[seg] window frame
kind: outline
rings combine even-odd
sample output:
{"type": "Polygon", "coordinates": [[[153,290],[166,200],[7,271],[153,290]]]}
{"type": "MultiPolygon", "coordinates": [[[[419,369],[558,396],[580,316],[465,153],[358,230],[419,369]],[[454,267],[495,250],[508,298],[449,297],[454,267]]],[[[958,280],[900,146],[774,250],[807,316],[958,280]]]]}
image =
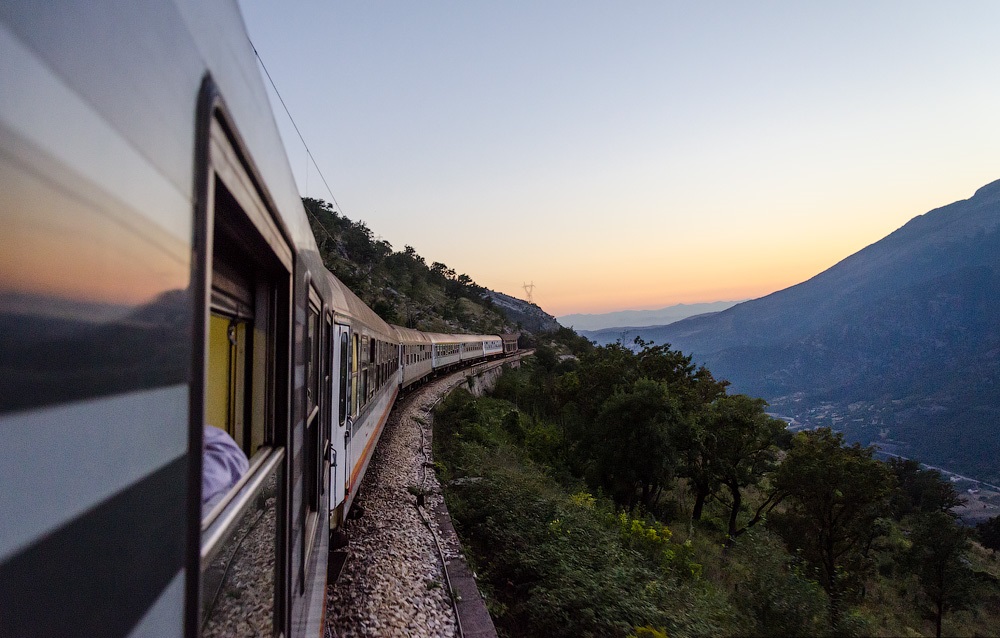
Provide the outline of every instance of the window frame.
{"type": "MultiPolygon", "coordinates": [[[[255,503],[273,477],[277,480],[274,541],[275,562],[270,615],[275,635],[287,635],[290,625],[287,597],[289,586],[287,511],[287,454],[289,407],[293,254],[291,238],[271,199],[211,77],[206,74],[199,94],[196,120],[192,279],[191,287],[194,298],[192,368],[189,405],[188,526],[185,589],[184,635],[200,635],[201,628],[202,569],[234,531],[235,523],[255,503]],[[253,349],[245,358],[252,371],[246,379],[249,410],[260,418],[262,427],[257,433],[251,425],[249,439],[261,438],[265,444],[250,460],[250,468],[227,496],[228,502],[203,526],[200,501],[201,483],[209,315],[213,307],[223,307],[226,295],[213,294],[213,283],[221,283],[213,266],[219,263],[215,239],[224,234],[253,257],[254,282],[248,287],[254,299],[254,326],[246,336],[253,349]],[[227,212],[218,207],[222,190],[236,203],[227,212]]],[[[229,309],[241,315],[238,305],[229,309]]],[[[216,294],[227,287],[218,284],[216,294]]]]}

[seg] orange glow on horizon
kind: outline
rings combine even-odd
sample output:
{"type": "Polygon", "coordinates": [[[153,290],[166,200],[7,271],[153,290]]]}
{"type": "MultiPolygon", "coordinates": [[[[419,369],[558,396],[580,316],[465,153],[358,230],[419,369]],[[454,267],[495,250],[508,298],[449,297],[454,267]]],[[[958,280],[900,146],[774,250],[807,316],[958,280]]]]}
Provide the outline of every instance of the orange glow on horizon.
{"type": "Polygon", "coordinates": [[[34,176],[5,165],[0,184],[0,221],[4,230],[0,237],[0,292],[26,294],[41,298],[50,297],[63,300],[131,306],[146,303],[165,291],[188,288],[190,275],[190,247],[113,199],[90,193],[98,201],[89,201],[49,187],[34,176]]]}

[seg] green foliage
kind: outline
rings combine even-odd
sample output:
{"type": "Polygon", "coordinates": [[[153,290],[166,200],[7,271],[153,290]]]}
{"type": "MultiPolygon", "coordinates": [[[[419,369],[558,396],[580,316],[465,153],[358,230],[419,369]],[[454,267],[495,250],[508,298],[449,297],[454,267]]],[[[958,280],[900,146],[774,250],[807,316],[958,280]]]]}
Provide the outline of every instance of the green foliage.
{"type": "Polygon", "coordinates": [[[976,529],[977,538],[983,546],[994,551],[1000,548],[1000,516],[998,516],[977,524],[976,529]]]}
{"type": "Polygon", "coordinates": [[[435,419],[436,454],[447,459],[449,477],[467,478],[453,483],[445,496],[465,546],[471,549],[502,633],[519,636],[625,636],[636,626],[663,627],[673,636],[724,635],[731,612],[724,602],[699,586],[689,575],[696,567],[671,540],[666,526],[627,519],[627,532],[606,502],[582,490],[564,487],[529,458],[527,450],[514,444],[516,430],[509,403],[473,400],[460,391],[443,403],[435,419]],[[651,552],[661,557],[655,561],[647,560],[651,552]]]}
{"type": "Polygon", "coordinates": [[[672,431],[679,427],[683,418],[676,401],[670,397],[664,385],[655,381],[643,378],[638,380],[629,388],[621,388],[606,400],[594,423],[591,444],[593,453],[592,474],[598,484],[609,490],[615,500],[631,511],[638,503],[648,509],[657,495],[673,477],[676,464],[675,448],[672,444],[672,431]]]}
{"type": "Polygon", "coordinates": [[[743,395],[719,396],[707,407],[700,431],[695,434],[697,451],[700,456],[699,470],[704,476],[701,483],[693,482],[696,488],[709,485],[708,495],[714,485],[725,487],[729,492],[728,508],[729,512],[727,532],[730,542],[760,520],[766,508],[772,507],[781,498],[776,491],[761,503],[754,515],[741,527],[738,522],[745,488],[758,485],[776,467],[778,447],[774,443],[785,429],[784,423],[767,415],[764,411],[766,402],[743,395]]]}
{"type": "Polygon", "coordinates": [[[664,524],[654,521],[647,522],[620,512],[617,517],[617,523],[623,544],[627,547],[643,553],[654,563],[680,576],[698,579],[702,574],[702,565],[694,560],[691,541],[678,544],[671,541],[673,535],[670,529],[664,524]]]}
{"type": "Polygon", "coordinates": [[[807,577],[777,539],[765,530],[751,530],[730,552],[728,566],[733,578],[733,600],[745,617],[746,636],[814,636],[824,634],[828,623],[826,594],[817,582],[807,577]]]}
{"type": "MultiPolygon", "coordinates": [[[[842,435],[823,430],[788,435],[782,423],[766,417],[763,400],[725,393],[726,386],[670,348],[638,343],[635,350],[618,344],[568,355],[570,347],[556,339],[542,340],[542,354],[501,376],[492,397],[476,399],[459,390],[445,401],[435,422],[435,455],[447,466],[438,476],[454,481],[445,493],[464,545],[473,557],[501,635],[520,636],[733,635],[904,635],[932,629],[934,591],[916,565],[929,569],[939,554],[948,558],[947,526],[927,524],[957,500],[953,487],[938,474],[907,462],[887,464],[874,460],[871,449],[845,445],[842,435]],[[693,524],[698,506],[705,511],[700,522],[693,524]],[[707,488],[699,501],[699,480],[707,488]]],[[[978,608],[959,611],[955,598],[945,604],[947,629],[969,634],[989,632],[1000,617],[1000,567],[976,567],[978,608]]]]}
{"type": "Polygon", "coordinates": [[[973,582],[972,574],[968,567],[968,534],[947,512],[933,511],[919,515],[911,536],[913,544],[909,554],[911,568],[917,577],[924,598],[935,621],[936,635],[940,638],[943,617],[946,612],[967,606],[973,582]]]}
{"type": "Polygon", "coordinates": [[[830,598],[830,620],[837,627],[844,602],[859,599],[863,594],[863,581],[875,565],[868,551],[876,528],[874,523],[885,509],[892,485],[892,477],[885,465],[872,458],[872,450],[855,445],[845,448],[842,434],[822,429],[798,433],[775,478],[776,489],[786,495],[787,511],[773,515],[770,521],[813,571],[830,598]]]}
{"type": "Polygon", "coordinates": [[[921,469],[919,463],[910,459],[891,458],[887,464],[894,477],[897,488],[892,494],[890,501],[892,513],[898,520],[913,513],[946,512],[960,504],[961,500],[951,483],[943,479],[939,471],[921,469]]]}

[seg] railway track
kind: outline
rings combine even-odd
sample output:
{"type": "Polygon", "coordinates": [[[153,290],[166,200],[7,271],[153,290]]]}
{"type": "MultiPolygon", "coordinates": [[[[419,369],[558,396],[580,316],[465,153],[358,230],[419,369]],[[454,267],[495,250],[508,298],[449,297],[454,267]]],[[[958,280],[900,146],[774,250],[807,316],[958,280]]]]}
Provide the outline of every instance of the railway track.
{"type": "Polygon", "coordinates": [[[359,505],[364,514],[349,523],[348,556],[339,579],[328,587],[326,637],[413,636],[436,638],[496,636],[477,590],[470,596],[470,582],[456,583],[449,573],[449,565],[457,565],[461,580],[470,581],[469,571],[462,562],[459,544],[449,523],[442,526],[436,513],[445,512],[439,482],[429,467],[432,408],[454,388],[464,382],[467,374],[464,370],[431,382],[399,402],[391,415],[361,488],[359,505]],[[461,623],[472,611],[474,620],[461,623]],[[470,610],[470,602],[482,609],[470,610]]]}

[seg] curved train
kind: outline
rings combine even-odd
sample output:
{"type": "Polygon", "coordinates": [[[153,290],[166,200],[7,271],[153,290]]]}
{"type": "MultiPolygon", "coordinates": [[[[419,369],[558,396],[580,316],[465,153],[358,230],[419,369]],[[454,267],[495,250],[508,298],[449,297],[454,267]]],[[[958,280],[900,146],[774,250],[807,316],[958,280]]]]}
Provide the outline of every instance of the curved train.
{"type": "Polygon", "coordinates": [[[0,364],[0,636],[319,636],[323,630],[330,536],[343,522],[398,392],[445,369],[512,354],[517,336],[431,334],[387,324],[323,267],[282,146],[236,2],[69,0],[57,3],[6,2],[0,13],[0,364]],[[202,503],[205,424],[225,429],[250,468],[219,499],[202,503]]]}

